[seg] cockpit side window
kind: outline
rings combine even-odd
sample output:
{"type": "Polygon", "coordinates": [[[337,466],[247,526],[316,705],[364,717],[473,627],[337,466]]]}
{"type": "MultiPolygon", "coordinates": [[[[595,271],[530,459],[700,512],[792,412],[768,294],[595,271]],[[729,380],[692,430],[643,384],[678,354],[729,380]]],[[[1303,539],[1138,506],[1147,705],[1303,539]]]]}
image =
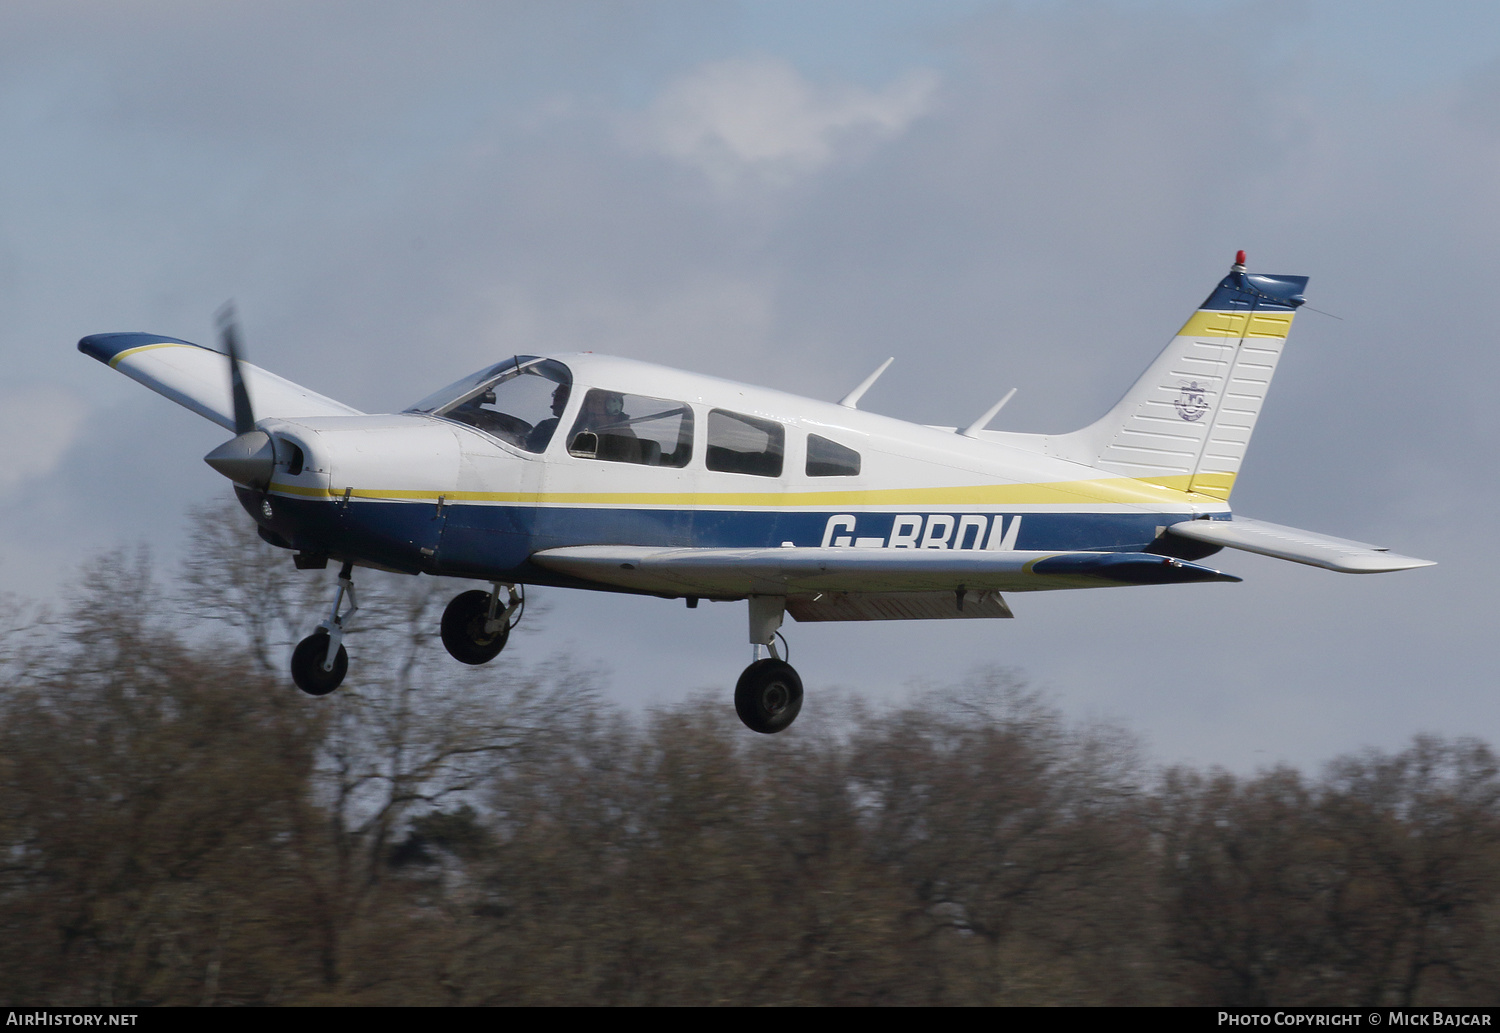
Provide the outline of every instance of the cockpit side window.
{"type": "Polygon", "coordinates": [[[568,453],[577,457],[650,466],[683,468],[691,458],[693,431],[693,414],[690,407],[681,402],[591,388],[587,393],[569,437],[568,453]]]}
{"type": "Polygon", "coordinates": [[[513,446],[535,453],[543,452],[552,439],[571,392],[572,374],[563,363],[533,356],[517,356],[455,383],[412,406],[407,412],[425,412],[472,426],[513,446]]]}
{"type": "Polygon", "coordinates": [[[806,472],[808,477],[841,476],[857,476],[861,469],[861,457],[858,452],[816,434],[808,434],[806,472]]]}
{"type": "Polygon", "coordinates": [[[777,422],[716,409],[710,411],[708,418],[708,444],[706,454],[706,465],[709,470],[779,478],[783,468],[785,428],[777,422]]]}

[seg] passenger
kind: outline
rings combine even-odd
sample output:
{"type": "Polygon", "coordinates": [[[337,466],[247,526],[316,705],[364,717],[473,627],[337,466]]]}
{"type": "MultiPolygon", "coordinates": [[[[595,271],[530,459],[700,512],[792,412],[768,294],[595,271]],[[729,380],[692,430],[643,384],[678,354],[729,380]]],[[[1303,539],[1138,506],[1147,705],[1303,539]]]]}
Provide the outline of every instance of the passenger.
{"type": "Polygon", "coordinates": [[[593,458],[618,462],[641,463],[641,445],[630,423],[630,416],[623,411],[624,397],[616,392],[593,390],[586,395],[577,425],[577,433],[592,432],[597,436],[598,444],[593,458]]]}

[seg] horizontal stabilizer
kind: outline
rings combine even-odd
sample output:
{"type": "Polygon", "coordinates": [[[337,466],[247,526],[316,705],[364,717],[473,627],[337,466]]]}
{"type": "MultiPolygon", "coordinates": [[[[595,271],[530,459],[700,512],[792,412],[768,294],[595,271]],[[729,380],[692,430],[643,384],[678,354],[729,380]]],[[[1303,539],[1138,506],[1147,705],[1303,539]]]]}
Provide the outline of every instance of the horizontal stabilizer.
{"type": "MultiPolygon", "coordinates": [[[[80,351],[105,363],[177,403],[233,431],[236,427],[227,355],[185,341],[144,333],[110,333],[85,336],[78,345],[80,351]]],[[[256,417],[292,418],[333,415],[360,415],[360,411],[307,389],[244,361],[239,364],[256,417]]]]}
{"type": "Polygon", "coordinates": [[[824,548],[678,549],[629,546],[579,546],[540,551],[530,558],[539,566],[592,582],[648,593],[734,598],[756,595],[788,595],[827,592],[869,593],[1022,591],[1239,579],[1210,568],[1163,556],[1140,553],[983,551],[973,550],[824,548]]]}
{"type": "Polygon", "coordinates": [[[1219,546],[1224,546],[1346,573],[1389,572],[1433,565],[1434,562],[1391,553],[1386,548],[1237,516],[1229,520],[1190,520],[1170,525],[1166,530],[1173,535],[1219,546]]]}

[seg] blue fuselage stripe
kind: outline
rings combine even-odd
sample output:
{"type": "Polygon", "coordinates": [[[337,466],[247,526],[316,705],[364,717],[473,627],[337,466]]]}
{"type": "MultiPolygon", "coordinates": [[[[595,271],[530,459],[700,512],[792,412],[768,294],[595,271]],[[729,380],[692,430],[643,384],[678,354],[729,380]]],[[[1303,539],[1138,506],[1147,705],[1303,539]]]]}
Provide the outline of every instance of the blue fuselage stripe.
{"type": "Polygon", "coordinates": [[[1029,551],[1142,551],[1157,538],[1159,527],[1185,518],[1184,514],[1015,512],[1001,509],[981,514],[924,507],[874,512],[614,508],[575,506],[429,504],[351,499],[346,502],[262,495],[239,488],[242,504],[261,524],[297,549],[372,562],[411,572],[548,584],[577,583],[529,563],[530,555],[540,550],[585,545],[625,545],[671,548],[772,548],[790,542],[797,546],[924,547],[980,549],[987,545],[1029,551]]]}

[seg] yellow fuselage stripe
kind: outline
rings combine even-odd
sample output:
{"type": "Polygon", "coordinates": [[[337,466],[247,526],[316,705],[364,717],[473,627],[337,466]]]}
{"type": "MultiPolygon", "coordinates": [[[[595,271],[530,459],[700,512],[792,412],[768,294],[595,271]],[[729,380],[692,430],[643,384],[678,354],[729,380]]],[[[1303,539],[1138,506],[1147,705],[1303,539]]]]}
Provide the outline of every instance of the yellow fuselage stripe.
{"type": "MultiPolygon", "coordinates": [[[[805,508],[839,508],[857,506],[1034,505],[1118,504],[1154,506],[1166,501],[1193,502],[1222,498],[1215,492],[1189,492],[1190,475],[1146,479],[1118,478],[1036,484],[984,485],[850,491],[729,493],[559,492],[497,492],[351,488],[349,498],[392,501],[436,502],[441,497],[447,503],[474,502],[549,505],[805,508]]],[[[346,488],[316,488],[273,482],[269,490],[289,495],[340,500],[345,497],[346,488]]],[[[1233,474],[1218,474],[1214,479],[1227,478],[1232,485],[1233,474]]]]}

